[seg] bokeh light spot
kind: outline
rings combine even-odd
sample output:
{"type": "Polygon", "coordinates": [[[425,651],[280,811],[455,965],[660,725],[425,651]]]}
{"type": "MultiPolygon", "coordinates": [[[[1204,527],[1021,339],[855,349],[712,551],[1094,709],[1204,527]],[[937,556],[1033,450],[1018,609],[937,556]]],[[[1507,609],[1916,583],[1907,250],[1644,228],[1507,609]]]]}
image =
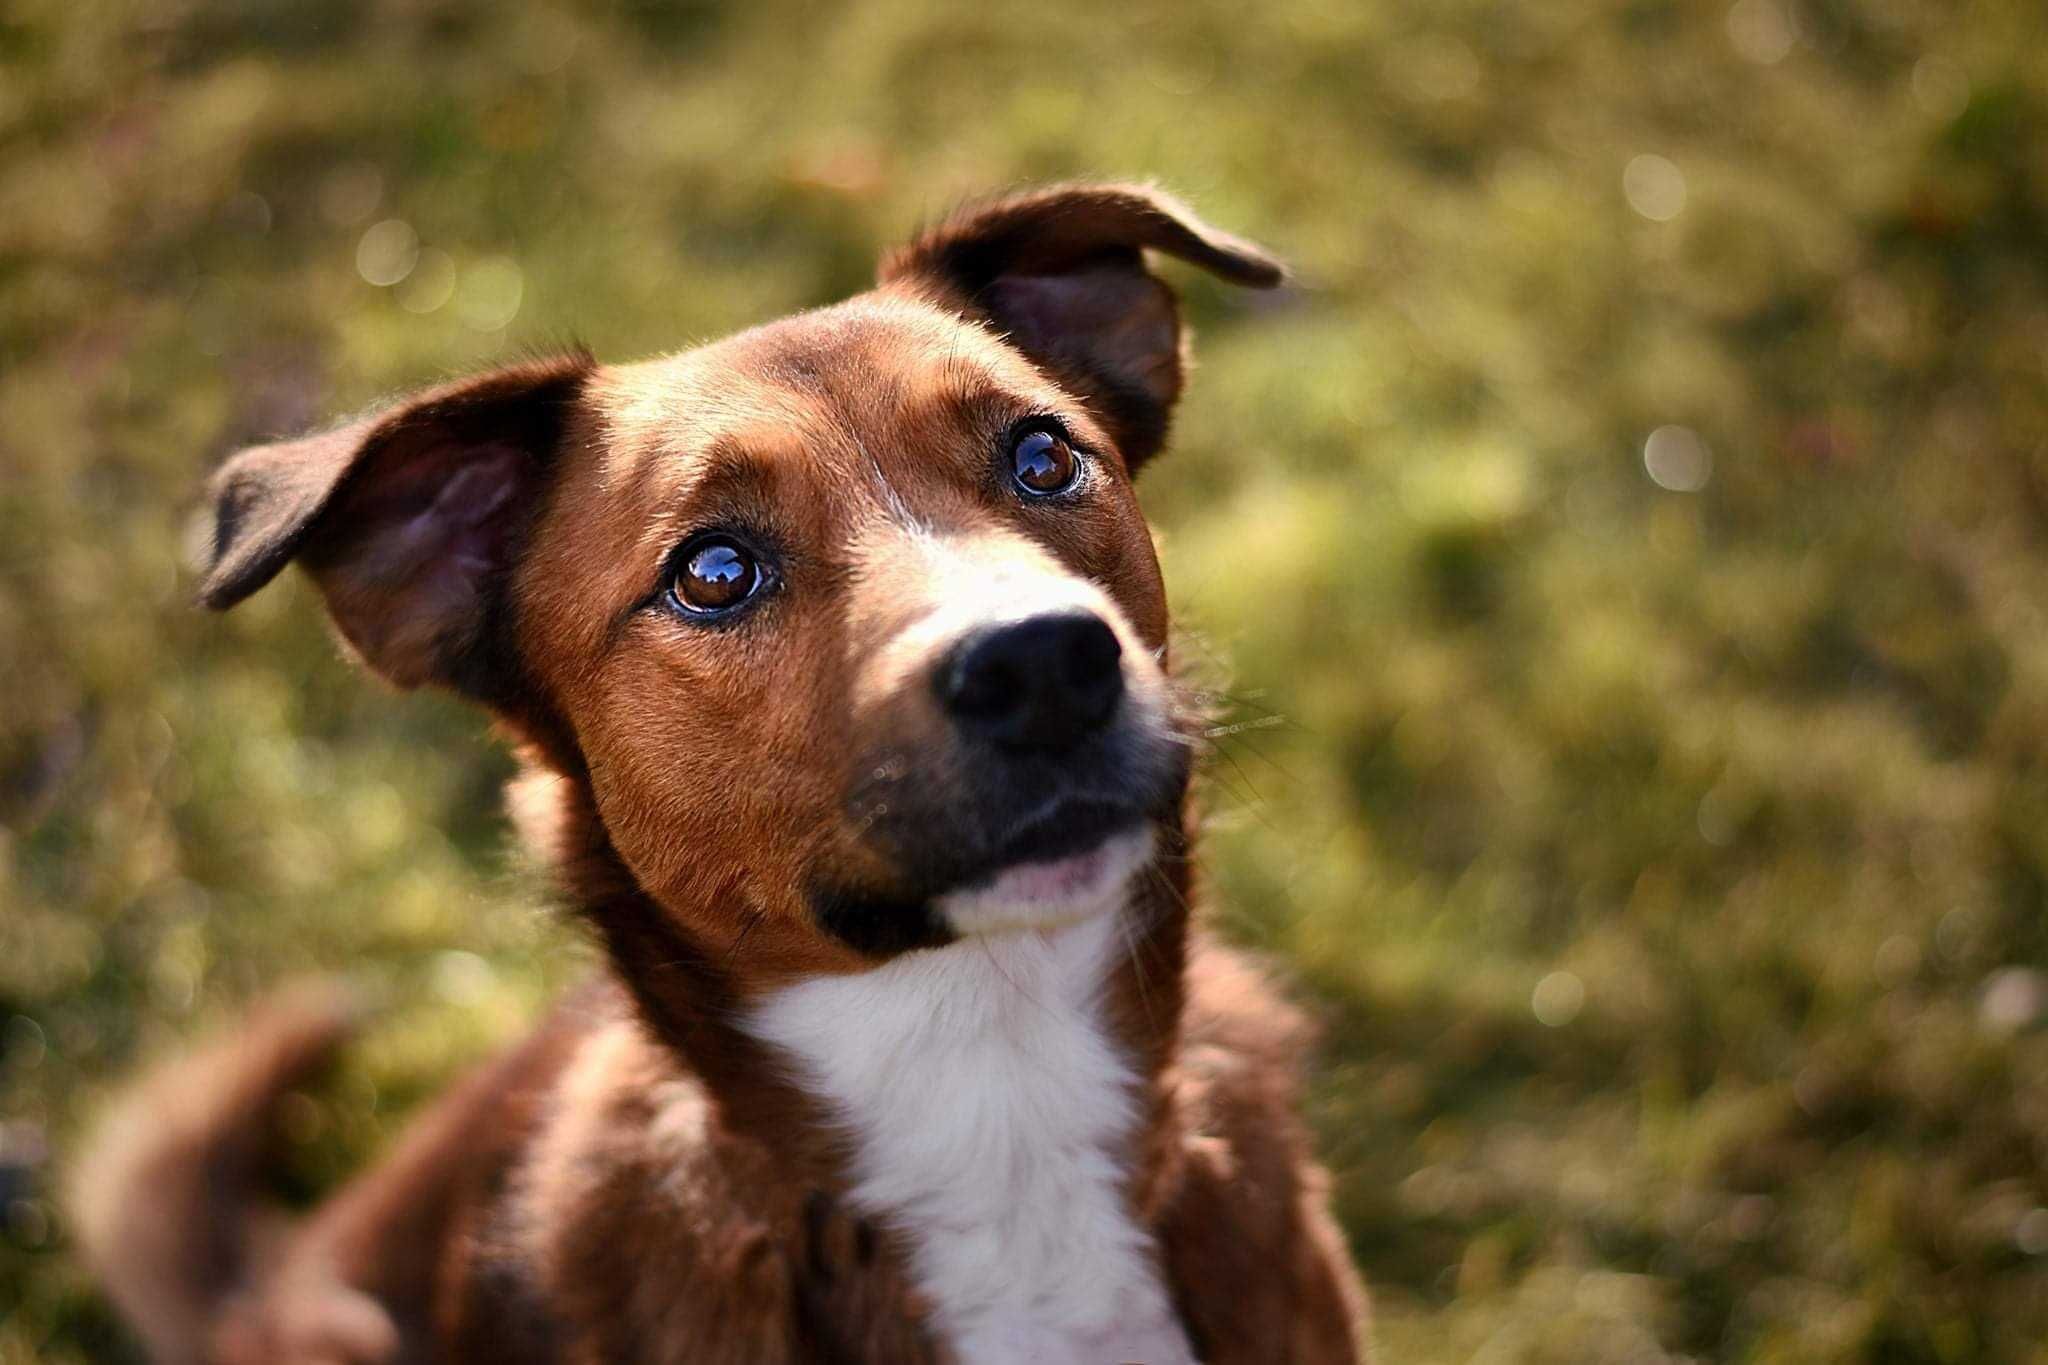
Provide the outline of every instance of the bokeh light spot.
{"type": "Polygon", "coordinates": [[[1930,55],[1917,60],[1912,71],[1910,85],[1914,102],[1924,112],[1937,119],[1948,120],[1960,115],[1967,106],[1970,96],[1970,83],[1966,73],[1957,63],[1941,57],[1930,55]]]}
{"type": "Polygon", "coordinates": [[[436,248],[424,248],[414,268],[399,291],[399,303],[409,312],[422,315],[433,313],[447,304],[456,293],[458,274],[456,264],[449,254],[436,248]]]}
{"type": "Polygon", "coordinates": [[[1563,1027],[1578,1017],[1585,1003],[1585,990],[1582,982],[1574,973],[1558,970],[1547,975],[1538,982],[1532,993],[1531,1008],[1536,1020],[1548,1027],[1563,1027]]]}
{"type": "Polygon", "coordinates": [[[1623,179],[1624,194],[1632,209],[1644,218],[1658,222],[1670,221],[1683,211],[1687,198],[1687,187],[1684,175],[1677,165],[1665,157],[1647,153],[1634,156],[1624,168],[1623,179]]]}
{"type": "Polygon", "coordinates": [[[1980,1019],[1986,1031],[1999,1036],[2011,1036],[2030,1028],[2048,1011],[2048,978],[2038,971],[2026,967],[2008,966],[1991,973],[1984,983],[1979,1008],[1980,1019]]]}
{"type": "Polygon", "coordinates": [[[1658,486],[1669,491],[1691,493],[1700,491],[1709,483],[1712,471],[1712,453],[1698,433],[1682,426],[1666,425],[1655,429],[1644,443],[1643,464],[1648,475],[1658,486]]]}
{"type": "Polygon", "coordinates": [[[523,274],[518,264],[508,256],[485,257],[462,272],[455,296],[455,307],[463,322],[479,331],[496,331],[508,325],[518,313],[524,294],[523,274]]]}
{"type": "Polygon", "coordinates": [[[1786,58],[1797,41],[1798,33],[1792,17],[1777,0],[1738,0],[1727,12],[1726,29],[1731,44],[1739,56],[1761,65],[1772,65],[1786,58]]]}
{"type": "Polygon", "coordinates": [[[451,949],[439,953],[434,960],[432,975],[434,991],[446,1002],[460,1006],[473,1005],[483,999],[495,985],[495,972],[488,962],[479,955],[468,951],[451,949]]]}
{"type": "Polygon", "coordinates": [[[24,1015],[14,1015],[7,1021],[4,1030],[0,1030],[0,1045],[9,1064],[24,1070],[31,1070],[41,1065],[48,1052],[46,1033],[36,1021],[24,1015]]]}
{"type": "Polygon", "coordinates": [[[328,222],[339,228],[353,227],[369,218],[381,202],[384,186],[383,175],[375,165],[364,162],[352,162],[339,167],[324,178],[318,190],[319,210],[328,222]]]}
{"type": "Polygon", "coordinates": [[[403,281],[414,269],[420,254],[420,244],[415,230],[403,220],[385,219],[366,230],[359,242],[356,255],[357,269],[362,278],[373,285],[388,287],[403,281]]]}

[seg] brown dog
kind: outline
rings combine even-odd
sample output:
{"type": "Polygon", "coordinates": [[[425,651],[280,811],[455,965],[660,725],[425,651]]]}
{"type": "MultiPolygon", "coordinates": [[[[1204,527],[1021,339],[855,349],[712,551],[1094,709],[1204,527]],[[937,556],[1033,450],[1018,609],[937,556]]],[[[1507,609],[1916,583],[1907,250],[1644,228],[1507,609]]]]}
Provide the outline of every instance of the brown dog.
{"type": "Polygon", "coordinates": [[[1193,716],[1166,673],[1167,602],[1131,480],[1160,448],[1184,372],[1175,298],[1145,266],[1149,248],[1257,288],[1280,282],[1279,265],[1149,189],[1078,185],[967,210],[886,257],[875,291],[676,356],[618,368],[577,356],[501,369],[315,437],[242,451],[217,475],[205,603],[228,608],[296,560],[312,575],[353,651],[394,684],[448,686],[491,709],[525,760],[513,805],[609,955],[610,973],[422,1117],[387,1161],[290,1229],[262,1212],[258,1147],[268,1106],[344,1029],[332,1001],[283,1003],[223,1048],[160,1073],[111,1125],[80,1183],[83,1240],[115,1297],[163,1361],[1217,1362],[1354,1360],[1365,1306],[1294,1113],[1299,1023],[1250,970],[1190,928],[1187,787],[1193,716]]]}

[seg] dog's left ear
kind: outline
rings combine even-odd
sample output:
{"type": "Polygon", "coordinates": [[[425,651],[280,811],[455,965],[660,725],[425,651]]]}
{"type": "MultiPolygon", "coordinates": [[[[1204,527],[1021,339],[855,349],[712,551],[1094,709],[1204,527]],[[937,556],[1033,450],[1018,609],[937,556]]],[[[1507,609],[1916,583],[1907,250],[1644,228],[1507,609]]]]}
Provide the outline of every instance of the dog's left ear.
{"type": "Polygon", "coordinates": [[[1054,187],[968,208],[885,257],[879,273],[882,284],[905,283],[985,318],[1039,366],[1087,403],[1109,429],[1133,472],[1162,445],[1186,367],[1177,304],[1172,290],[1147,270],[1143,253],[1148,248],[1191,262],[1235,284],[1267,289],[1284,282],[1284,267],[1254,244],[1209,226],[1170,196],[1149,187],[1119,185],[1072,185],[1054,187]]]}
{"type": "Polygon", "coordinates": [[[371,670],[403,688],[436,683],[491,705],[504,702],[514,681],[497,637],[507,576],[594,362],[584,354],[515,365],[419,394],[381,412],[313,436],[244,449],[209,480],[207,512],[194,548],[201,567],[200,601],[216,610],[232,607],[297,560],[317,583],[340,632],[371,670]]]}

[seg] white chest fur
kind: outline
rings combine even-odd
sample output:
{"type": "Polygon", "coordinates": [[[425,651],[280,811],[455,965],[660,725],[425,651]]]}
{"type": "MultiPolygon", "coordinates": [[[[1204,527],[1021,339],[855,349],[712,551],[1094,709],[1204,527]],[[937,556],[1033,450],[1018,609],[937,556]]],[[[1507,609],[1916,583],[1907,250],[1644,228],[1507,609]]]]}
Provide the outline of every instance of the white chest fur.
{"type": "Polygon", "coordinates": [[[1112,912],[1056,931],[978,939],[907,956],[864,975],[814,980],[778,991],[753,1014],[751,1029],[795,1058],[809,1087],[828,1100],[853,1139],[853,1200],[904,1235],[916,1284],[934,1305],[936,1331],[961,1361],[977,1365],[1032,1361],[1055,1365],[1185,1365],[1194,1358],[1161,1283],[1154,1246],[1126,1209],[1127,1144],[1137,1117],[1134,1077],[1103,1028],[1100,993],[1121,939],[1112,912]]]}

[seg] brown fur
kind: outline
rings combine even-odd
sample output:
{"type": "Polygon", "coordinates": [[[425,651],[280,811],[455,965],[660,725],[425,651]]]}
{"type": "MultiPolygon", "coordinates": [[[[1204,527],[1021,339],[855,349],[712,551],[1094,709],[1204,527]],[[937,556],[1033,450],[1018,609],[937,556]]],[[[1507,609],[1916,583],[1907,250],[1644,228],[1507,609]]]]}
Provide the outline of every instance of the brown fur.
{"type": "MultiPolygon", "coordinates": [[[[117,1187],[86,1238],[116,1295],[163,1359],[311,1361],[489,1360],[902,1361],[940,1360],[893,1234],[846,1206],[844,1157],[826,1116],[736,1014],[777,985],[868,967],[871,954],[819,929],[817,889],[891,903],[920,897],[916,850],[974,838],[980,793],[919,682],[934,656],[913,630],[935,588],[901,534],[904,512],[987,563],[1052,567],[1102,587],[1125,621],[1125,653],[1166,654],[1165,592],[1130,477],[1159,447],[1184,369],[1172,292],[1145,268],[1145,247],[1183,257],[1240,283],[1275,284],[1279,267],[1152,190],[1065,186],[960,214],[889,257],[876,292],[667,359],[615,368],[578,356],[501,371],[317,437],[243,453],[215,479],[218,516],[204,598],[229,606],[297,558],[367,666],[402,685],[443,684],[492,708],[525,762],[514,809],[609,956],[610,976],[438,1102],[383,1164],[335,1196],[259,1262],[241,1232],[182,1279],[117,1210],[147,1207],[143,1172],[196,1169],[245,1143],[263,1101],[296,1071],[303,1025],[257,1026],[245,1063],[194,1083],[192,1121],[108,1164],[117,1187]],[[767,627],[693,633],[656,607],[666,557],[693,527],[754,527],[781,552],[788,588],[759,609],[767,627]],[[1054,513],[989,496],[983,463],[1006,422],[1056,412],[1103,471],[1088,497],[1054,513]]],[[[1189,927],[1191,816],[1180,798],[1153,813],[1163,854],[1139,885],[1131,950],[1108,985],[1109,1027],[1152,1097],[1129,1154],[1131,1207],[1152,1233],[1189,1335],[1205,1361],[1349,1361],[1361,1347],[1365,1308],[1294,1109],[1302,1026],[1248,967],[1189,927]]],[[[207,1211],[198,1192],[167,1208],[177,1228],[238,1221],[251,1196],[237,1184],[230,1209],[207,1211]]]]}

